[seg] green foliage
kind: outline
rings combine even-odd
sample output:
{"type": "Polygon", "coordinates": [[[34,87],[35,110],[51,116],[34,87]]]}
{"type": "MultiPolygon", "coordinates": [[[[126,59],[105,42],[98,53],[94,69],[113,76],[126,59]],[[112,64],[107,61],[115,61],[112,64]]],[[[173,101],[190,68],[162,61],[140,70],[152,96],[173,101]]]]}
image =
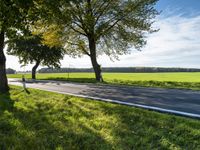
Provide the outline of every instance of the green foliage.
{"type": "Polygon", "coordinates": [[[1,0],[0,3],[0,28],[1,32],[2,30],[6,32],[9,36],[9,30],[13,28],[24,28],[26,23],[27,23],[28,19],[27,20],[27,15],[29,12],[31,7],[33,7],[33,0],[28,0],[24,1],[20,0],[1,0]]]}
{"type": "Polygon", "coordinates": [[[31,0],[21,1],[23,0],[0,0],[0,92],[6,92],[9,90],[8,85],[6,74],[6,58],[4,54],[5,38],[10,36],[11,34],[12,36],[12,30],[15,28],[19,29],[26,28],[27,18],[27,17],[29,13],[29,7],[30,9],[33,5],[33,1],[31,0]]]}
{"type": "Polygon", "coordinates": [[[35,22],[33,26],[31,26],[32,28],[32,33],[33,35],[37,35],[41,36],[42,40],[42,44],[46,45],[50,47],[64,47],[63,40],[61,36],[60,37],[61,32],[62,34],[63,28],[62,26],[58,26],[57,24],[53,24],[49,25],[41,20],[37,20],[39,21],[35,22]]]}
{"type": "Polygon", "coordinates": [[[36,62],[40,62],[41,65],[49,66],[53,66],[58,67],[60,66],[60,58],[61,60],[64,56],[64,51],[62,47],[57,47],[55,46],[51,47],[46,45],[42,43],[43,39],[38,35],[33,35],[29,32],[25,32],[25,33],[16,34],[16,35],[9,39],[8,44],[8,54],[14,55],[19,57],[19,60],[21,64],[26,64],[36,62]]]}
{"type": "Polygon", "coordinates": [[[6,107],[2,110],[2,103],[0,103],[0,149],[67,149],[85,149],[108,150],[113,149],[118,150],[127,149],[125,150],[138,149],[200,149],[200,121],[181,117],[177,117],[172,115],[162,114],[155,112],[124,106],[75,97],[36,90],[29,90],[30,94],[23,92],[21,88],[11,87],[10,94],[0,94],[0,99],[4,99],[4,101],[10,101],[13,103],[9,103],[10,107],[6,107]]]}
{"type": "Polygon", "coordinates": [[[89,47],[89,39],[93,38],[97,47],[98,54],[105,54],[111,57],[115,57],[116,59],[118,55],[128,54],[129,48],[134,47],[138,50],[145,45],[146,42],[144,38],[147,34],[156,31],[151,27],[154,20],[153,20],[158,13],[154,8],[154,4],[155,4],[157,0],[137,0],[133,1],[111,0],[94,0],[70,1],[59,0],[58,4],[53,7],[48,3],[44,5],[46,9],[49,8],[47,11],[51,14],[57,16],[54,18],[50,17],[50,20],[55,19],[54,22],[65,27],[62,35],[65,40],[67,52],[72,55],[80,55],[84,54],[89,55],[91,50],[89,47]]]}
{"type": "Polygon", "coordinates": [[[84,55],[88,55],[90,57],[95,73],[96,79],[99,83],[103,81],[101,74],[101,67],[97,61],[97,57],[103,54],[105,54],[111,58],[116,58],[120,55],[128,54],[133,47],[139,50],[146,44],[145,38],[147,34],[157,31],[151,28],[154,21],[154,19],[158,13],[154,7],[157,0],[127,0],[129,1],[121,0],[92,0],[70,1],[60,0],[55,2],[56,4],[51,1],[43,1],[40,5],[43,10],[47,15],[43,15],[42,19],[45,23],[47,22],[51,25],[52,23],[62,27],[61,37],[64,42],[64,46],[67,54],[75,57],[84,55]]]}

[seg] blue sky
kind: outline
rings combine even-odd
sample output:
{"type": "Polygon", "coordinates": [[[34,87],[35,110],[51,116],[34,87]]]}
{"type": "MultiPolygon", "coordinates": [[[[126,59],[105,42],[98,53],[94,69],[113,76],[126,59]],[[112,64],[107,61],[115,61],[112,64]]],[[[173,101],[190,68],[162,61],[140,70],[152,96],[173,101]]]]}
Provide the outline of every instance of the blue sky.
{"type": "MultiPolygon", "coordinates": [[[[148,41],[147,45],[143,48],[141,52],[133,50],[130,55],[122,56],[120,57],[120,61],[116,61],[112,62],[108,57],[104,56],[99,57],[98,62],[104,67],[129,67],[140,66],[167,67],[183,67],[200,68],[200,0],[160,0],[155,7],[162,12],[156,20],[155,27],[160,29],[160,31],[149,36],[147,40],[148,41]]],[[[86,57],[75,59],[66,56],[62,61],[62,67],[91,67],[90,58],[86,57]]],[[[23,70],[18,63],[18,58],[11,56],[7,56],[7,67],[13,68],[17,70],[23,70]]],[[[30,70],[33,65],[27,65],[26,69],[30,70]]]]}
{"type": "Polygon", "coordinates": [[[198,0],[160,0],[157,4],[156,8],[159,10],[164,10],[169,7],[172,9],[176,9],[179,8],[183,11],[187,13],[188,10],[200,11],[200,1],[198,0]]]}

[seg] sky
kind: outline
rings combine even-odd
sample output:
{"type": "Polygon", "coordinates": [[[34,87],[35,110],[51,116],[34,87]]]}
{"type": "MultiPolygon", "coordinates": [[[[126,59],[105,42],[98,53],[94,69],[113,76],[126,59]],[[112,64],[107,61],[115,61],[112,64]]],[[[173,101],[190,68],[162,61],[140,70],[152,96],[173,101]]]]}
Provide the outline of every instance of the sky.
{"type": "MultiPolygon", "coordinates": [[[[103,55],[98,58],[99,63],[104,67],[134,67],[138,66],[153,67],[181,67],[196,68],[200,68],[200,0],[159,0],[155,8],[162,13],[157,17],[155,22],[154,27],[161,29],[157,32],[152,34],[147,37],[147,45],[140,51],[132,50],[131,54],[119,57],[119,60],[111,61],[108,57],[103,55]]],[[[91,68],[92,66],[89,57],[85,56],[85,57],[74,59],[67,56],[61,61],[61,67],[82,68],[91,68]]],[[[12,68],[19,71],[27,70],[31,70],[33,65],[29,64],[25,68],[21,68],[17,57],[7,55],[7,68],[12,68]]],[[[41,68],[45,66],[40,66],[41,68]]]]}

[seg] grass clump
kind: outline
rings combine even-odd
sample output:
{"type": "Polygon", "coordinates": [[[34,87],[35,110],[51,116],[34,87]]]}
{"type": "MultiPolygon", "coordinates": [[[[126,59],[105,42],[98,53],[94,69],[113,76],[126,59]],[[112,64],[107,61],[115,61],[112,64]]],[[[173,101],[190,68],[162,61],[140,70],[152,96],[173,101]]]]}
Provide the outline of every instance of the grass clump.
{"type": "Polygon", "coordinates": [[[128,150],[135,149],[200,149],[200,121],[181,117],[154,112],[136,108],[102,102],[81,98],[71,96],[36,90],[29,90],[29,94],[25,93],[18,87],[11,87],[10,93],[4,94],[0,94],[0,149],[82,149],[93,149],[98,150],[115,149],[120,150],[124,149],[128,150]]]}

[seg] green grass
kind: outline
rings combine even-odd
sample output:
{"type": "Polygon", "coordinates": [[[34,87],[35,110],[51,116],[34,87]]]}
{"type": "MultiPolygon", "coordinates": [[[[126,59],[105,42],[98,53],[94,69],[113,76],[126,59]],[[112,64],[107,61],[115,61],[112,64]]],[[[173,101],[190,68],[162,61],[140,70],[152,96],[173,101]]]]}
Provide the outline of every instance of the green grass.
{"type": "MultiPolygon", "coordinates": [[[[200,82],[200,73],[198,72],[196,73],[103,73],[103,76],[106,81],[109,81],[114,79],[124,81],[128,81],[126,80],[133,81],[166,81],[185,82],[200,82]]],[[[45,74],[37,74],[37,78],[42,79],[46,79],[50,78],[55,79],[60,78],[67,79],[68,77],[68,73],[47,73],[45,74]]],[[[90,79],[95,77],[93,73],[70,73],[69,76],[72,79],[77,79],[81,78],[90,79]]],[[[8,77],[17,78],[21,78],[22,75],[20,74],[15,74],[13,75],[8,75],[8,77]]],[[[26,77],[31,78],[31,74],[27,74],[26,77]]]]}
{"type": "MultiPolygon", "coordinates": [[[[197,73],[103,73],[103,78],[104,76],[105,83],[109,84],[128,85],[140,86],[151,87],[173,88],[177,88],[192,89],[200,90],[200,74],[199,72],[197,73]]],[[[38,74],[37,77],[39,79],[58,80],[62,80],[76,82],[86,82],[93,83],[95,82],[94,75],[93,73],[70,73],[69,78],[67,73],[55,73],[53,74],[38,74]]],[[[8,77],[13,78],[21,78],[22,75],[18,74],[14,75],[8,75],[8,77]]],[[[31,74],[27,74],[25,78],[31,78],[31,74]]]]}
{"type": "Polygon", "coordinates": [[[200,121],[192,119],[159,113],[131,107],[96,101],[65,95],[30,89],[28,94],[22,91],[21,88],[12,86],[9,94],[0,94],[0,149],[6,150],[13,149],[17,150],[32,149],[55,149],[59,150],[64,149],[83,149],[108,150],[112,149],[119,150],[144,149],[160,149],[164,150],[171,149],[200,149],[200,121]]]}

